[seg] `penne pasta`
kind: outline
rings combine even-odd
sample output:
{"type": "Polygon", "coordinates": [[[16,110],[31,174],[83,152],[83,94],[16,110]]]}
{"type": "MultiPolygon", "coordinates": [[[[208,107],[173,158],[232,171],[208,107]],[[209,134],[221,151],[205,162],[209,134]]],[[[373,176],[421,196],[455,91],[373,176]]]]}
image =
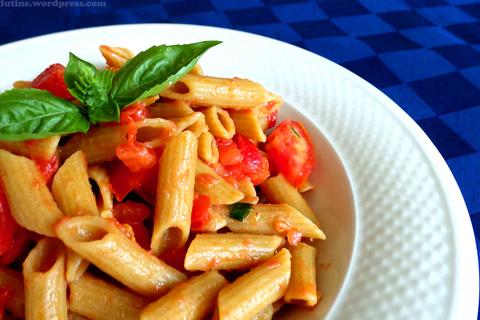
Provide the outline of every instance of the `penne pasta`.
{"type": "Polygon", "coordinates": [[[202,113],[198,112],[193,113],[183,117],[177,118],[171,118],[170,120],[176,124],[177,128],[175,135],[177,135],[182,132],[188,130],[192,132],[198,138],[202,134],[208,131],[208,127],[205,121],[205,117],[202,113]]]}
{"type": "Polygon", "coordinates": [[[229,139],[233,137],[236,131],[235,125],[229,114],[226,110],[213,106],[205,108],[201,108],[200,111],[204,114],[206,123],[208,125],[209,131],[213,136],[220,138],[229,139]]]}
{"type": "Polygon", "coordinates": [[[243,199],[245,195],[217,174],[214,170],[201,160],[199,158],[196,163],[195,172],[195,183],[194,187],[196,192],[202,195],[210,195],[211,203],[215,205],[224,204],[233,204],[243,199]]]}
{"type": "Polygon", "coordinates": [[[120,68],[125,64],[127,60],[133,58],[134,54],[129,50],[125,48],[108,46],[102,44],[99,48],[109,67],[120,68]]]}
{"type": "Polygon", "coordinates": [[[243,319],[250,319],[282,297],[288,286],[291,269],[291,256],[288,250],[284,248],[278,252],[275,256],[264,262],[259,266],[252,269],[247,273],[238,278],[232,283],[224,287],[219,293],[217,307],[215,311],[216,319],[220,320],[243,319]]]}
{"type": "Polygon", "coordinates": [[[212,270],[193,277],[188,280],[177,285],[163,297],[148,305],[142,312],[140,318],[142,320],[168,319],[171,320],[192,320],[201,319],[213,311],[215,306],[218,293],[228,282],[220,273],[212,270]]]}
{"type": "Polygon", "coordinates": [[[285,203],[290,205],[296,209],[318,226],[321,229],[320,223],[314,213],[312,209],[303,197],[293,185],[286,179],[284,175],[281,173],[274,177],[271,177],[264,181],[260,186],[262,191],[270,203],[277,204],[285,203]]]}
{"type": "Polygon", "coordinates": [[[18,224],[30,230],[42,235],[54,237],[54,233],[53,229],[56,222],[64,216],[56,204],[41,173],[33,161],[25,157],[14,155],[7,151],[0,149],[0,175],[3,183],[3,187],[10,209],[12,216],[18,224]]]}
{"type": "Polygon", "coordinates": [[[173,100],[171,101],[158,101],[152,104],[148,107],[148,111],[153,118],[162,118],[166,119],[179,118],[186,117],[190,115],[194,112],[190,105],[187,101],[181,100],[173,100]]]}
{"type": "Polygon", "coordinates": [[[252,206],[250,214],[242,221],[234,220],[228,216],[228,209],[224,206],[217,206],[215,209],[220,211],[227,220],[227,228],[236,233],[269,234],[284,236],[289,236],[289,232],[294,231],[298,231],[302,237],[307,237],[315,239],[325,239],[324,233],[312,222],[301,214],[299,211],[287,204],[257,204],[252,206]]]}
{"type": "Polygon", "coordinates": [[[113,217],[113,194],[110,186],[108,170],[105,165],[94,165],[88,167],[87,170],[89,178],[95,182],[98,187],[99,191],[99,196],[97,200],[97,208],[100,215],[104,218],[109,218],[113,217]]]}
{"type": "Polygon", "coordinates": [[[243,234],[224,233],[220,234],[197,234],[188,249],[185,259],[185,269],[192,271],[197,270],[203,271],[212,270],[244,270],[249,269],[272,257],[277,249],[283,244],[284,238],[272,235],[255,235],[243,234]]]}
{"type": "Polygon", "coordinates": [[[4,141],[0,140],[0,149],[4,149],[14,154],[23,156],[31,158],[37,158],[42,159],[49,160],[55,155],[60,139],[60,135],[57,135],[46,138],[37,140],[17,141],[4,141]]]}
{"type": "Polygon", "coordinates": [[[53,319],[66,320],[68,316],[67,297],[67,284],[65,274],[65,257],[66,251],[64,246],[58,239],[45,237],[40,240],[35,247],[28,255],[23,264],[23,274],[25,285],[25,319],[43,319],[48,320],[53,319]]]}
{"type": "Polygon", "coordinates": [[[160,166],[157,190],[153,231],[151,244],[152,252],[157,256],[161,254],[178,248],[182,248],[186,242],[190,233],[191,217],[191,213],[193,202],[195,174],[195,167],[197,160],[197,138],[191,131],[184,131],[173,139],[166,147],[160,160],[160,166]]]}
{"type": "Polygon", "coordinates": [[[193,101],[194,104],[201,106],[216,106],[222,108],[232,108],[236,109],[249,108],[260,105],[268,101],[269,96],[268,91],[259,84],[247,79],[233,78],[229,79],[216,77],[187,74],[174,85],[163,91],[160,95],[167,98],[177,100],[184,100],[193,101]]]}
{"type": "Polygon", "coordinates": [[[198,155],[199,159],[203,160],[207,164],[214,163],[218,163],[219,159],[219,155],[218,148],[216,144],[214,136],[211,132],[203,132],[198,139],[198,155]]]}
{"type": "Polygon", "coordinates": [[[83,316],[93,320],[102,320],[107,319],[112,320],[135,319],[140,319],[140,313],[151,301],[131,292],[118,287],[86,272],[84,275],[68,284],[69,290],[69,310],[83,316]]]}
{"type": "Polygon", "coordinates": [[[243,109],[241,110],[229,110],[229,114],[234,124],[235,132],[241,134],[249,139],[262,142],[266,142],[266,136],[264,132],[264,128],[258,116],[254,113],[252,109],[243,109]]]}
{"type": "Polygon", "coordinates": [[[96,266],[129,288],[147,298],[155,299],[161,296],[178,283],[187,279],[184,274],[164,263],[164,262],[142,248],[121,230],[122,226],[115,220],[92,216],[79,216],[75,217],[66,217],[57,223],[55,229],[57,236],[70,248],[87,259],[96,266]]]}
{"type": "Polygon", "coordinates": [[[316,267],[315,262],[316,249],[301,241],[297,246],[289,246],[288,248],[292,256],[291,262],[292,264],[291,276],[289,286],[285,294],[284,299],[285,302],[291,304],[296,304],[305,307],[314,307],[317,303],[316,267]]]}

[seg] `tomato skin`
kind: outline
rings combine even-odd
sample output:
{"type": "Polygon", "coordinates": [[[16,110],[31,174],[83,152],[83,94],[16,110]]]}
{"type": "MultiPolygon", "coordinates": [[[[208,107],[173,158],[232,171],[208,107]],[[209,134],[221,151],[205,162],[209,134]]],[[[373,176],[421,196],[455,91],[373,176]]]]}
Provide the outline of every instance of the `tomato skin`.
{"type": "Polygon", "coordinates": [[[268,162],[266,158],[262,156],[256,145],[247,138],[240,134],[236,134],[233,139],[217,139],[217,146],[220,145],[219,149],[219,154],[220,162],[223,166],[223,172],[219,173],[220,170],[216,169],[217,173],[218,173],[227,180],[232,179],[237,181],[250,180],[255,185],[259,184],[269,177],[270,173],[268,162]],[[240,157],[237,156],[233,157],[230,155],[238,152],[240,153],[240,157]],[[229,160],[222,162],[222,158],[226,158],[229,160]]]}
{"type": "Polygon", "coordinates": [[[71,100],[73,98],[68,89],[64,81],[64,77],[65,67],[58,63],[51,65],[47,68],[34,79],[29,87],[48,91],[58,97],[71,100]]]}
{"type": "Polygon", "coordinates": [[[194,231],[202,231],[205,227],[210,222],[212,218],[208,210],[211,203],[209,195],[202,195],[195,193],[194,196],[192,211],[191,218],[191,229],[194,231]]]}
{"type": "Polygon", "coordinates": [[[308,180],[315,162],[313,144],[309,135],[301,123],[288,119],[281,122],[267,138],[266,150],[269,158],[283,175],[297,188],[308,180]]]}
{"type": "Polygon", "coordinates": [[[135,239],[140,246],[148,251],[150,248],[150,236],[147,229],[143,223],[143,221],[153,212],[146,204],[129,201],[124,202],[126,203],[120,203],[114,204],[113,209],[113,215],[118,222],[122,224],[129,224],[134,232],[135,239]]]}
{"type": "Polygon", "coordinates": [[[7,252],[13,242],[14,238],[14,231],[16,222],[11,215],[7,199],[4,193],[2,188],[0,186],[0,257],[7,252]]]}
{"type": "Polygon", "coordinates": [[[54,154],[52,158],[49,160],[44,159],[39,157],[32,157],[33,162],[34,161],[36,165],[39,169],[43,176],[45,181],[49,182],[54,174],[55,174],[59,167],[59,160],[56,154],[54,154]]]}

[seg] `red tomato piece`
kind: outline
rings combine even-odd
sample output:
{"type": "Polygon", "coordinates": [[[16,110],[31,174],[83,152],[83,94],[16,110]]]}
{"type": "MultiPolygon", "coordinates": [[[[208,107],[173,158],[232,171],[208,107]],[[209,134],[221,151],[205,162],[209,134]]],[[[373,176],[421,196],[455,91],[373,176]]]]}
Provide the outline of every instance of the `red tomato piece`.
{"type": "Polygon", "coordinates": [[[64,81],[64,77],[65,67],[58,63],[57,64],[53,64],[47,68],[32,81],[30,88],[34,88],[48,91],[58,97],[66,99],[71,99],[73,98],[68,89],[64,81]]]}
{"type": "Polygon", "coordinates": [[[142,101],[138,101],[133,104],[121,110],[120,115],[120,122],[123,123],[129,123],[129,121],[139,121],[144,120],[149,117],[149,115],[147,107],[142,101]]]}
{"type": "Polygon", "coordinates": [[[238,180],[249,179],[255,186],[261,183],[270,176],[268,160],[261,154],[256,145],[247,138],[239,134],[235,135],[242,157],[242,161],[238,164],[226,167],[227,171],[238,180]]]}
{"type": "Polygon", "coordinates": [[[41,172],[46,182],[49,182],[53,175],[55,174],[59,167],[59,160],[56,154],[54,154],[54,156],[49,160],[44,159],[39,157],[32,157],[32,158],[41,172]]]}
{"type": "Polygon", "coordinates": [[[143,248],[146,250],[150,250],[150,235],[148,231],[143,222],[152,212],[151,208],[144,204],[131,201],[128,200],[124,203],[117,203],[113,205],[113,215],[118,222],[122,224],[129,224],[132,228],[136,242],[143,248]]]}
{"type": "Polygon", "coordinates": [[[13,242],[13,238],[15,227],[16,222],[11,215],[9,206],[5,195],[2,188],[0,188],[0,257],[7,252],[13,242]]]}
{"type": "Polygon", "coordinates": [[[280,123],[268,137],[265,149],[266,149],[269,159],[273,161],[278,168],[278,171],[282,173],[293,185],[297,187],[305,183],[310,175],[315,162],[313,144],[307,132],[301,123],[288,119],[280,123]]]}
{"type": "Polygon", "coordinates": [[[142,170],[146,170],[152,168],[157,163],[157,159],[155,150],[147,147],[140,143],[136,141],[137,127],[134,121],[130,120],[128,123],[128,140],[126,144],[121,144],[117,146],[116,150],[116,154],[119,159],[133,172],[138,172],[142,170]]]}
{"type": "Polygon", "coordinates": [[[0,286],[0,319],[3,319],[5,308],[5,307],[9,302],[12,298],[14,294],[14,290],[8,284],[4,284],[0,286]]]}
{"type": "Polygon", "coordinates": [[[169,252],[163,253],[158,257],[168,265],[182,272],[187,272],[184,266],[184,261],[186,256],[186,252],[184,248],[178,248],[180,249],[175,249],[169,252]]]}
{"type": "Polygon", "coordinates": [[[145,175],[152,169],[144,169],[136,172],[132,172],[121,160],[115,160],[110,163],[110,182],[112,191],[118,201],[122,201],[127,194],[141,186],[141,182],[145,175]]]}
{"type": "Polygon", "coordinates": [[[216,142],[219,153],[219,162],[223,165],[233,165],[239,163],[242,159],[242,155],[236,143],[232,139],[228,139],[216,138],[216,142]]]}
{"type": "Polygon", "coordinates": [[[278,109],[276,109],[276,110],[270,113],[267,117],[267,122],[268,124],[267,129],[273,128],[276,124],[278,113],[278,109]]]}
{"type": "Polygon", "coordinates": [[[194,231],[202,231],[205,227],[210,222],[212,218],[208,210],[210,206],[211,201],[209,196],[202,195],[195,193],[193,203],[191,218],[191,229],[194,231]]]}

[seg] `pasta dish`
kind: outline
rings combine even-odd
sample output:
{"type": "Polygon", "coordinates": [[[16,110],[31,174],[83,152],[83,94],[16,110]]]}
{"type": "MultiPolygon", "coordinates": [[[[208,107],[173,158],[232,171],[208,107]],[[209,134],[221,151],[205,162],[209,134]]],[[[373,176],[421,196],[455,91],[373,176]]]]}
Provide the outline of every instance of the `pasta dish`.
{"type": "Polygon", "coordinates": [[[101,70],[71,53],[66,66],[57,63],[49,66],[34,79],[14,82],[13,89],[0,93],[0,319],[217,319],[271,319],[283,305],[290,304],[302,308],[314,308],[322,298],[316,284],[315,247],[311,241],[326,239],[317,216],[302,195],[313,189],[309,177],[315,162],[313,145],[308,133],[300,122],[290,119],[277,123],[277,115],[284,99],[253,81],[236,77],[222,78],[205,74],[198,61],[205,52],[220,44],[217,40],[184,45],[155,46],[136,54],[125,48],[102,45],[99,50],[107,62],[101,70]]]}

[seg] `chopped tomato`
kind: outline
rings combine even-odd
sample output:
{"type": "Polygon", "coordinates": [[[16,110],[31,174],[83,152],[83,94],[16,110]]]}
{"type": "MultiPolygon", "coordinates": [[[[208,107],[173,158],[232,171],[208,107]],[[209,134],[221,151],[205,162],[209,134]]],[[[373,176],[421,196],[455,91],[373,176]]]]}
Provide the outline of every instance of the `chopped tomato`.
{"type": "Polygon", "coordinates": [[[202,231],[205,227],[210,222],[212,218],[209,212],[210,203],[211,203],[209,195],[202,195],[195,193],[193,203],[191,218],[191,229],[194,231],[202,231]]]}
{"type": "Polygon", "coordinates": [[[34,88],[48,91],[58,97],[66,99],[71,99],[73,98],[68,89],[64,81],[64,77],[65,67],[58,63],[57,64],[53,64],[46,69],[33,80],[29,88],[34,88]]]}
{"type": "Polygon", "coordinates": [[[274,162],[278,169],[293,185],[297,187],[305,183],[310,175],[315,162],[313,144],[307,132],[300,122],[295,122],[289,119],[280,123],[268,137],[265,149],[266,149],[269,159],[274,162]]]}
{"type": "Polygon", "coordinates": [[[121,144],[117,146],[116,150],[116,154],[119,159],[133,172],[138,172],[142,170],[150,169],[157,163],[157,159],[155,150],[147,147],[140,143],[136,141],[137,127],[134,121],[130,120],[128,123],[128,139],[126,144],[121,144]]]}
{"type": "Polygon", "coordinates": [[[39,157],[32,157],[37,166],[40,170],[46,182],[49,182],[52,177],[58,169],[59,167],[59,160],[56,154],[54,154],[54,156],[49,160],[44,159],[39,157]]]}
{"type": "Polygon", "coordinates": [[[278,113],[278,109],[276,109],[276,110],[270,113],[267,117],[267,122],[268,124],[267,129],[273,128],[276,124],[278,113]]]}
{"type": "Polygon", "coordinates": [[[118,222],[124,224],[128,224],[131,226],[134,233],[135,239],[140,246],[148,251],[150,248],[150,236],[147,229],[143,223],[143,221],[153,212],[146,204],[129,201],[124,202],[126,203],[118,203],[113,205],[113,215],[118,222]]]}
{"type": "Polygon", "coordinates": [[[146,104],[142,101],[138,101],[133,104],[121,110],[120,115],[120,122],[123,123],[129,123],[129,121],[140,121],[145,119],[149,117],[148,109],[147,108],[146,104]]]}
{"type": "Polygon", "coordinates": [[[9,206],[5,195],[2,188],[0,188],[0,257],[7,252],[13,242],[14,229],[15,221],[11,215],[9,206]]]}
{"type": "Polygon", "coordinates": [[[228,139],[216,138],[216,142],[219,153],[219,162],[223,165],[233,165],[239,163],[242,159],[242,155],[236,143],[232,139],[228,139]]]}
{"type": "Polygon", "coordinates": [[[136,172],[132,172],[121,160],[115,160],[110,163],[110,182],[112,189],[112,191],[118,201],[122,201],[127,194],[136,189],[140,187],[142,180],[146,174],[151,169],[144,169],[136,172]]]}
{"type": "MultiPolygon", "coordinates": [[[[262,156],[256,145],[247,138],[240,134],[236,134],[234,137],[237,143],[233,144],[229,148],[233,148],[237,145],[241,156],[240,161],[227,162],[227,164],[220,162],[223,166],[225,173],[220,175],[232,177],[238,181],[249,179],[255,186],[259,184],[269,177],[270,173],[267,159],[262,156]]],[[[221,160],[223,150],[219,147],[219,155],[221,160]]],[[[230,153],[229,149],[226,150],[230,153]]]]}

